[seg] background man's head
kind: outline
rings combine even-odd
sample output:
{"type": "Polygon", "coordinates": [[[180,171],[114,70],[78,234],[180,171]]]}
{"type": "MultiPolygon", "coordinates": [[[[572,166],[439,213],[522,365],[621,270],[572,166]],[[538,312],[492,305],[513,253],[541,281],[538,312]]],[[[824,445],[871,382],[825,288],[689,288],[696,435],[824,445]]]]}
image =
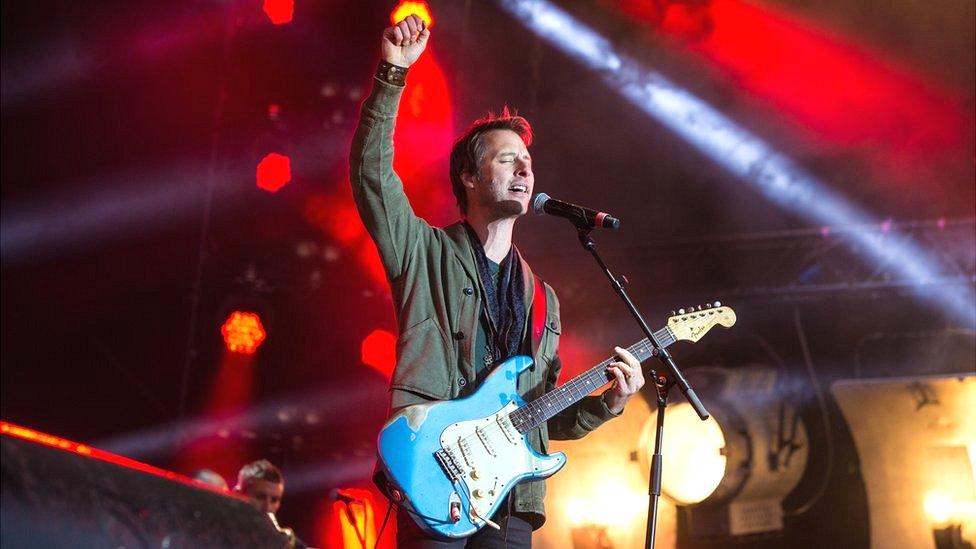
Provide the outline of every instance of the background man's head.
{"type": "Polygon", "coordinates": [[[506,130],[511,131],[518,135],[528,148],[531,144],[533,136],[531,126],[526,119],[511,112],[506,106],[498,117],[492,114],[475,121],[465,134],[458,138],[452,148],[450,159],[450,176],[452,184],[452,189],[462,214],[468,214],[468,200],[462,174],[478,176],[485,161],[488,145],[486,137],[490,132],[497,130],[506,130]]]}
{"type": "Polygon", "coordinates": [[[280,507],[284,489],[283,477],[279,469],[267,460],[263,459],[244,465],[240,470],[235,490],[247,496],[254,507],[265,513],[276,513],[280,507]]]}
{"type": "Polygon", "coordinates": [[[229,487],[225,479],[218,473],[209,469],[200,469],[195,471],[191,474],[191,478],[196,481],[216,487],[228,491],[229,487]]]}

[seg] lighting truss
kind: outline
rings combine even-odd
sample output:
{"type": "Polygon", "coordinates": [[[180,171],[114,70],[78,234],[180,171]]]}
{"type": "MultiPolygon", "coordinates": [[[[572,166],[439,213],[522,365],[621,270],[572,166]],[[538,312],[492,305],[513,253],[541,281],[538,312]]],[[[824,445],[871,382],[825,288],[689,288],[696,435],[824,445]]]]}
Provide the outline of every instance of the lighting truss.
{"type": "MultiPolygon", "coordinates": [[[[879,220],[830,188],[763,139],[740,126],[709,104],[676,84],[662,74],[646,67],[636,59],[618,51],[609,40],[550,2],[543,0],[498,0],[498,4],[518,21],[544,39],[594,72],[605,84],[647,115],[683,139],[699,152],[735,176],[735,182],[747,184],[772,202],[807,219],[816,225],[835,226],[868,226],[880,224],[879,220]]],[[[943,285],[938,254],[920,247],[913,239],[893,233],[885,238],[877,238],[867,231],[855,231],[850,234],[858,249],[857,259],[867,265],[867,271],[886,270],[894,278],[915,286],[924,286],[932,289],[920,295],[925,303],[943,312],[946,317],[968,327],[976,327],[976,296],[972,283],[943,285]]]]}

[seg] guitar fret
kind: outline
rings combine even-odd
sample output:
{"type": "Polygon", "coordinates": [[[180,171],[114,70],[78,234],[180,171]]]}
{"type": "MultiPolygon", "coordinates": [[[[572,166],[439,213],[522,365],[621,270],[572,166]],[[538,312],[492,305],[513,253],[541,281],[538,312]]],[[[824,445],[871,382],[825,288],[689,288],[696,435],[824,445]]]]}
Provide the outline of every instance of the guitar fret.
{"type": "MultiPolygon", "coordinates": [[[[520,433],[524,434],[556,415],[614,379],[615,377],[606,370],[614,358],[609,358],[533,401],[512,412],[509,416],[513,426],[520,433]]],[[[627,348],[641,363],[653,356],[653,347],[647,337],[627,348]]],[[[653,333],[655,337],[662,347],[668,347],[677,340],[667,326],[653,333]]]]}
{"type": "MultiPolygon", "coordinates": [[[[514,428],[523,434],[543,423],[612,380],[613,376],[607,372],[607,367],[614,359],[607,359],[569,381],[509,414],[514,428]]],[[[649,340],[645,338],[627,349],[642,363],[652,356],[652,347],[649,340]]],[[[676,340],[666,327],[654,333],[655,338],[659,341],[662,347],[667,347],[676,340]]]]}

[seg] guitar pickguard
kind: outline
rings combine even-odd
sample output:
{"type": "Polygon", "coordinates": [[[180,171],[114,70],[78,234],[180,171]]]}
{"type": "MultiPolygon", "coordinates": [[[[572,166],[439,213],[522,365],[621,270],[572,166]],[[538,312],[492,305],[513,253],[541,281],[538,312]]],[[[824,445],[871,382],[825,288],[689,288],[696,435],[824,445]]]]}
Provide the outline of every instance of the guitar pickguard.
{"type": "Polygon", "coordinates": [[[430,533],[448,538],[469,536],[485,525],[514,486],[522,480],[548,477],[565,465],[565,454],[542,455],[536,452],[509,419],[510,412],[525,404],[517,392],[515,382],[519,373],[533,363],[526,357],[514,357],[497,366],[475,393],[462,399],[420,405],[402,410],[385,425],[379,436],[378,448],[383,469],[404,496],[402,504],[409,510],[419,526],[430,533]]]}
{"type": "Polygon", "coordinates": [[[518,406],[514,401],[489,417],[455,423],[449,426],[441,433],[440,442],[442,448],[451,450],[456,457],[461,474],[459,480],[465,487],[470,503],[468,510],[471,522],[478,522],[490,516],[500,501],[508,491],[514,479],[532,475],[539,470],[538,460],[525,450],[528,444],[524,437],[511,424],[508,414],[518,406]]]}

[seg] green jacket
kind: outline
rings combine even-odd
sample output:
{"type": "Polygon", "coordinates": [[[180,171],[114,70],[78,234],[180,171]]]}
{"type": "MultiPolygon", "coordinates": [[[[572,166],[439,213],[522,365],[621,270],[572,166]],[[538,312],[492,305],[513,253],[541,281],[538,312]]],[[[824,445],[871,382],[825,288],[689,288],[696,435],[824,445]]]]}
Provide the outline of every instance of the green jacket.
{"type": "MultiPolygon", "coordinates": [[[[392,410],[427,401],[453,399],[475,390],[474,343],[484,296],[473,251],[461,221],[442,229],[433,227],[415,215],[393,166],[393,131],[402,88],[374,79],[373,91],[363,104],[361,118],[352,144],[350,171],[353,195],[363,221],[375,243],[390,284],[399,331],[397,343],[397,363],[391,382],[392,410]]],[[[555,387],[561,366],[557,351],[561,329],[558,300],[551,287],[545,284],[547,310],[544,333],[533,356],[535,364],[518,379],[519,391],[528,402],[555,387]]],[[[529,440],[538,451],[547,452],[549,439],[578,439],[614,416],[600,397],[590,395],[529,434],[529,440]]],[[[518,484],[513,493],[513,510],[525,514],[537,529],[544,521],[544,482],[538,481],[518,484]]],[[[526,311],[530,311],[535,292],[534,276],[525,261],[520,259],[524,279],[526,311]]],[[[525,329],[525,348],[529,348],[529,321],[525,329]]]]}

